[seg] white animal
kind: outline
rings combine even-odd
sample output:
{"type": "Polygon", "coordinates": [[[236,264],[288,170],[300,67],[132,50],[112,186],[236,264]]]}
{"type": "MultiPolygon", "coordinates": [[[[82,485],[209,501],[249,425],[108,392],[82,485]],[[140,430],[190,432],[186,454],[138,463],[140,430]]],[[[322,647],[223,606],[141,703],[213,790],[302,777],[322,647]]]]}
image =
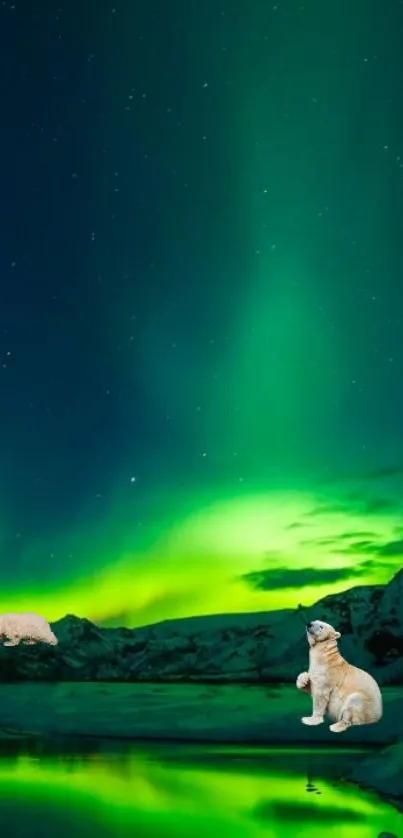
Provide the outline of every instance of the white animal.
{"type": "Polygon", "coordinates": [[[4,646],[17,646],[22,641],[28,645],[34,645],[38,642],[43,642],[52,645],[57,645],[58,641],[47,620],[41,616],[33,613],[7,613],[0,615],[0,638],[9,638],[4,642],[4,646]]]}
{"type": "Polygon", "coordinates": [[[383,710],[381,693],[378,684],[370,674],[350,664],[340,655],[337,645],[340,633],[327,623],[317,620],[307,624],[307,636],[310,649],[309,654],[310,663],[308,672],[303,672],[297,677],[296,688],[307,692],[312,696],[313,708],[311,716],[302,718],[302,722],[307,725],[317,725],[323,723],[325,713],[335,722],[329,727],[332,732],[344,732],[349,726],[375,723],[381,719],[383,710]]]}

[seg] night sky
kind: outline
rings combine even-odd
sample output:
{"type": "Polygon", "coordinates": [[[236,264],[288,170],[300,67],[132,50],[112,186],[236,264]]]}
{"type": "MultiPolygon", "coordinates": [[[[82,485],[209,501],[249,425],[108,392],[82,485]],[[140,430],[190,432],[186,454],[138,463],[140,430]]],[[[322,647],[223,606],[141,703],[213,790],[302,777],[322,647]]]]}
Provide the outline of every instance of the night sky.
{"type": "Polygon", "coordinates": [[[398,0],[231,0],[150,0],[139,3],[129,0],[8,0],[0,4],[1,174],[0,207],[0,506],[1,610],[36,610],[52,620],[71,612],[107,624],[139,625],[170,617],[293,606],[356,585],[388,581],[403,559],[403,3],[398,0]]]}

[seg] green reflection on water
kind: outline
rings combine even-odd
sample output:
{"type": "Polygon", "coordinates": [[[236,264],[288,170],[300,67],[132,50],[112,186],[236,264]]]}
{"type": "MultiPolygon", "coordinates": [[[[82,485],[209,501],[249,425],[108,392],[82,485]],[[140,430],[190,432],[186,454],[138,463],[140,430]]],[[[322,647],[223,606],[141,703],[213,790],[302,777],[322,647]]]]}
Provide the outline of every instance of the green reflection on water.
{"type": "Polygon", "coordinates": [[[352,764],[358,754],[344,752],[289,750],[178,748],[172,746],[114,751],[102,749],[83,754],[33,755],[25,754],[3,757],[0,761],[0,829],[19,836],[69,838],[88,836],[90,830],[97,829],[97,838],[136,836],[147,838],[189,838],[200,838],[230,835],[234,838],[323,838],[323,833],[340,838],[374,838],[384,830],[403,836],[403,817],[376,796],[363,792],[348,784],[334,781],[341,768],[352,764]]]}

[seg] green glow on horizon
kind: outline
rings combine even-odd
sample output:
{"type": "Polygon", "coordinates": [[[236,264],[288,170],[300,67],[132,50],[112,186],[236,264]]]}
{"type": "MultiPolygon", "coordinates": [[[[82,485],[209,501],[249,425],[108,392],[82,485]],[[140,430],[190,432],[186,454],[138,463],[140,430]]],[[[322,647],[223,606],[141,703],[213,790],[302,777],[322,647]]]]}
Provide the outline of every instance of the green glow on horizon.
{"type": "Polygon", "coordinates": [[[28,608],[46,614],[50,620],[56,620],[68,613],[85,616],[97,622],[114,621],[136,626],[164,619],[214,613],[270,610],[295,606],[301,601],[308,605],[328,593],[336,593],[354,585],[388,581],[400,565],[400,556],[392,557],[374,570],[370,568],[357,578],[355,571],[363,556],[353,548],[347,555],[343,551],[345,533],[350,533],[353,542],[363,538],[363,533],[370,532],[374,544],[392,541],[398,521],[394,515],[375,514],[369,515],[331,505],[326,498],[300,492],[281,492],[239,496],[207,505],[177,522],[167,521],[159,527],[160,536],[142,552],[134,553],[129,550],[113,557],[107,543],[101,547],[94,571],[68,584],[42,586],[28,590],[2,591],[0,610],[23,610],[28,608]],[[256,590],[241,576],[266,569],[285,573],[305,568],[312,569],[312,583],[302,587],[282,587],[272,590],[256,590]],[[323,584],[315,580],[315,572],[324,568],[339,569],[345,573],[338,580],[323,584]]]}

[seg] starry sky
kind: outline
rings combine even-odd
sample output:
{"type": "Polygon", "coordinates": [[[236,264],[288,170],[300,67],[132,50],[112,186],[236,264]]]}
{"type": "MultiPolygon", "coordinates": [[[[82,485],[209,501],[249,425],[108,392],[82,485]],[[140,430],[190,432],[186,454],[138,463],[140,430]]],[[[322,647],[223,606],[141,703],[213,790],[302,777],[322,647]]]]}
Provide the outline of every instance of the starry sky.
{"type": "Polygon", "coordinates": [[[403,121],[401,102],[403,4],[397,0],[294,0],[217,2],[82,0],[3,0],[0,5],[1,162],[0,221],[0,528],[1,610],[36,610],[53,620],[71,612],[105,624],[135,626],[178,616],[287,607],[356,585],[387,582],[401,565],[403,554],[403,243],[403,121]]]}

